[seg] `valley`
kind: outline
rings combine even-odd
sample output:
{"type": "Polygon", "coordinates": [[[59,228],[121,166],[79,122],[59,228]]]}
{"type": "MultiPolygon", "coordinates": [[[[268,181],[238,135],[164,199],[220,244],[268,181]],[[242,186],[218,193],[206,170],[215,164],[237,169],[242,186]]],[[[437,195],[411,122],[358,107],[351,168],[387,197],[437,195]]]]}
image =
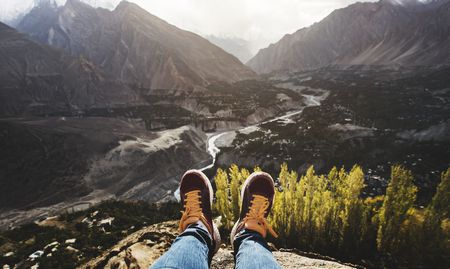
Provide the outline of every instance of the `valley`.
{"type": "MultiPolygon", "coordinates": [[[[199,169],[209,177],[216,192],[213,216],[225,240],[239,215],[239,187],[252,170],[260,169],[274,176],[276,200],[263,204],[273,206],[271,214],[262,216],[281,236],[270,246],[286,268],[309,264],[318,267],[344,268],[342,264],[322,261],[337,259],[372,268],[437,268],[448,261],[449,224],[450,130],[450,0],[384,0],[365,2],[349,1],[347,7],[325,1],[307,8],[320,15],[311,18],[290,5],[259,3],[260,7],[274,5],[268,10],[239,2],[246,15],[230,23],[231,14],[220,16],[229,1],[223,1],[206,16],[198,5],[182,11],[191,16],[187,21],[176,20],[176,11],[156,1],[152,11],[150,2],[120,1],[105,8],[91,0],[36,0],[21,14],[0,25],[0,264],[4,268],[136,268],[147,267],[168,248],[177,234],[174,220],[179,218],[179,180],[186,170],[199,169]],[[269,40],[269,35],[279,37],[255,54],[252,42],[269,40]],[[234,34],[223,35],[209,22],[211,16],[221,28],[234,34]],[[257,18],[265,23],[278,16],[270,27],[260,28],[257,18]],[[195,27],[196,18],[200,15],[206,19],[195,27]],[[163,8],[172,16],[159,16],[163,8]],[[303,19],[312,23],[303,26],[303,19]]],[[[230,245],[224,242],[212,268],[232,267],[230,245]]]]}
{"type": "Polygon", "coordinates": [[[182,97],[143,96],[151,101],[138,107],[130,106],[77,110],[75,114],[69,111],[35,116],[7,118],[1,120],[0,145],[2,152],[9,152],[1,161],[4,165],[0,182],[2,195],[0,214],[1,218],[0,226],[6,228],[71,209],[73,205],[83,203],[92,205],[106,199],[141,200],[152,202],[173,200],[172,192],[176,189],[180,175],[189,168],[201,168],[211,160],[206,150],[207,132],[241,128],[285,113],[301,105],[304,97],[285,89],[278,89],[268,82],[250,81],[233,86],[219,85],[209,97],[182,97]],[[228,88],[229,93],[219,91],[228,88]],[[217,110],[212,113],[212,106],[217,110]]]}
{"type": "MultiPolygon", "coordinates": [[[[0,69],[0,91],[2,107],[0,111],[0,148],[5,154],[1,157],[0,186],[0,225],[3,229],[62,212],[88,207],[106,199],[143,200],[148,202],[169,201],[173,199],[172,193],[178,184],[179,177],[186,169],[203,167],[210,159],[205,149],[206,133],[239,128],[275,117],[300,106],[304,100],[302,96],[287,89],[279,88],[269,81],[260,78],[232,82],[226,81],[214,81],[198,88],[149,88],[142,84],[114,79],[105,71],[82,57],[70,56],[55,48],[34,42],[14,29],[0,23],[0,51],[6,58],[0,69]]],[[[80,2],[78,8],[92,9],[80,2]]],[[[77,0],[71,0],[67,7],[77,4],[77,0]]]]}
{"type": "Polygon", "coordinates": [[[303,174],[311,164],[321,174],[334,166],[350,168],[355,164],[360,164],[367,173],[365,195],[372,196],[383,194],[386,186],[391,164],[401,164],[410,169],[417,175],[415,180],[420,187],[420,197],[426,201],[433,193],[441,172],[449,166],[450,151],[449,93],[448,68],[424,69],[407,69],[393,70],[380,67],[364,68],[355,66],[351,68],[325,68],[314,71],[273,76],[271,80],[289,87],[297,92],[314,93],[314,89],[326,89],[329,93],[327,98],[322,101],[320,106],[310,106],[304,109],[303,113],[291,117],[289,121],[279,120],[266,122],[249,132],[239,131],[231,142],[221,147],[216,166],[225,167],[235,162],[250,168],[259,165],[267,171],[278,171],[280,165],[285,162],[292,168],[303,174]]]}

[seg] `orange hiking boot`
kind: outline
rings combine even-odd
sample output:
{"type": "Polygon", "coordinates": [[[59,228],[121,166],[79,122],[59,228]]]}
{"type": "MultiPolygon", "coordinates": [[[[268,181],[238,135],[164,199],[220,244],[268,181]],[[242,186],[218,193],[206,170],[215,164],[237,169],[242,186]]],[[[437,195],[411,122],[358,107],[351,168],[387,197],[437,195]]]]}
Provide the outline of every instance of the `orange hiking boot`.
{"type": "Polygon", "coordinates": [[[220,246],[220,235],[218,230],[212,220],[212,205],[214,193],[210,182],[204,173],[198,170],[188,170],[182,177],[180,184],[180,196],[184,209],[179,225],[180,233],[184,231],[189,225],[201,222],[206,228],[211,238],[212,243],[210,256],[214,255],[218,250],[220,246]]]}
{"type": "Polygon", "coordinates": [[[275,238],[277,235],[266,219],[272,207],[275,192],[274,189],[274,182],[272,178],[269,174],[262,172],[254,172],[247,178],[242,187],[241,193],[242,201],[240,216],[239,220],[235,224],[232,230],[230,238],[232,246],[237,234],[244,229],[251,230],[259,233],[265,238],[268,230],[275,238]]]}

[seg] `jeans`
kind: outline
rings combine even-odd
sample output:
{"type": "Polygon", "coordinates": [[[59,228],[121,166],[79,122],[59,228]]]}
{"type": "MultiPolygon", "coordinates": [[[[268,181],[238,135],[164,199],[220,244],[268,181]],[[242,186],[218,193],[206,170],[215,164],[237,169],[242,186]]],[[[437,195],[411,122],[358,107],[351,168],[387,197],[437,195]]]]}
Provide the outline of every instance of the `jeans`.
{"type": "MultiPolygon", "coordinates": [[[[175,240],[170,249],[153,264],[149,269],[207,269],[211,261],[212,257],[210,254],[212,251],[211,239],[206,231],[194,224],[190,226],[175,240]]],[[[243,230],[237,234],[234,241],[235,259],[236,264],[235,268],[240,269],[282,269],[273,256],[264,238],[259,233],[248,230],[243,230]]]]}

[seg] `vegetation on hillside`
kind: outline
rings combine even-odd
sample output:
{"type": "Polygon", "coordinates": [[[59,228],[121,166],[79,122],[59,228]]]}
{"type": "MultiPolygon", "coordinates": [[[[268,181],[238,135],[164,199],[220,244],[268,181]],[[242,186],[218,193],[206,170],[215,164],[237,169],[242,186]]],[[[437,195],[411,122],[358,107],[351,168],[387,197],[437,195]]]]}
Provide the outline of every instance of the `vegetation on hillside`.
{"type": "MultiPolygon", "coordinates": [[[[392,166],[391,177],[385,196],[363,197],[361,192],[364,186],[364,174],[360,166],[355,165],[350,171],[334,168],[326,175],[317,175],[311,166],[304,175],[300,176],[294,171],[289,171],[287,165],[283,163],[277,182],[277,190],[270,221],[280,237],[273,241],[280,247],[294,247],[304,251],[312,251],[350,261],[357,262],[363,261],[366,266],[395,268],[402,267],[415,267],[442,268],[450,263],[450,168],[442,174],[441,181],[431,203],[426,207],[419,208],[415,206],[417,188],[413,183],[413,177],[410,171],[400,166],[392,166]]],[[[228,170],[218,169],[215,179],[217,190],[216,195],[217,199],[215,210],[222,218],[223,229],[229,230],[236,219],[240,204],[239,188],[249,174],[249,170],[232,165],[228,170]]]]}
{"type": "Polygon", "coordinates": [[[73,268],[96,257],[123,238],[145,226],[169,220],[179,218],[179,205],[170,203],[159,206],[142,202],[108,201],[84,211],[64,215],[39,222],[27,224],[15,229],[0,233],[0,265],[8,265],[15,268],[29,268],[33,265],[38,263],[40,268],[73,268]],[[29,255],[37,251],[43,251],[41,257],[30,258],[29,255]]]}
{"type": "MultiPolygon", "coordinates": [[[[350,171],[334,168],[325,175],[318,175],[311,166],[303,176],[289,170],[287,165],[283,164],[276,182],[276,194],[272,212],[268,220],[280,236],[276,239],[272,239],[278,247],[295,248],[303,251],[319,253],[374,268],[443,268],[450,263],[450,168],[441,175],[441,181],[431,202],[425,207],[418,207],[415,200],[417,191],[411,172],[400,166],[392,166],[390,182],[384,196],[364,197],[361,192],[364,187],[364,174],[360,166],[354,166],[350,171]]],[[[17,265],[17,268],[27,268],[37,263],[43,268],[73,268],[95,257],[131,233],[147,225],[179,218],[179,205],[169,204],[158,206],[140,202],[124,202],[110,201],[81,212],[66,214],[39,222],[25,225],[16,229],[0,233],[0,264],[17,265]],[[38,250],[43,250],[42,257],[29,258],[29,255],[38,250]]],[[[215,177],[216,191],[215,212],[222,217],[222,233],[228,235],[234,221],[238,219],[240,208],[240,187],[250,174],[249,170],[233,165],[228,170],[218,169],[215,177]]]]}

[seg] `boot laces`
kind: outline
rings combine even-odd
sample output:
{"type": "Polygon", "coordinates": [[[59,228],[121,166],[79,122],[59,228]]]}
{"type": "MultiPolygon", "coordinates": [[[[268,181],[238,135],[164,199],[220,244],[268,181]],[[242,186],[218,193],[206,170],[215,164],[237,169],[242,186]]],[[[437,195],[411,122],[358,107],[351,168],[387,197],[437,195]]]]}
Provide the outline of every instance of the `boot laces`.
{"type": "Polygon", "coordinates": [[[205,218],[202,211],[201,204],[201,191],[199,190],[195,190],[193,191],[188,192],[185,194],[186,198],[184,200],[184,211],[182,211],[182,216],[180,221],[179,228],[180,232],[182,232],[184,224],[185,221],[189,218],[198,218],[198,220],[205,220],[205,218]]]}
{"type": "Polygon", "coordinates": [[[253,199],[251,201],[251,205],[249,209],[249,211],[244,219],[244,223],[250,220],[254,220],[255,221],[266,230],[274,237],[278,237],[277,233],[276,233],[266,219],[265,216],[270,203],[269,204],[268,198],[265,197],[261,195],[254,194],[252,195],[253,199]]]}

